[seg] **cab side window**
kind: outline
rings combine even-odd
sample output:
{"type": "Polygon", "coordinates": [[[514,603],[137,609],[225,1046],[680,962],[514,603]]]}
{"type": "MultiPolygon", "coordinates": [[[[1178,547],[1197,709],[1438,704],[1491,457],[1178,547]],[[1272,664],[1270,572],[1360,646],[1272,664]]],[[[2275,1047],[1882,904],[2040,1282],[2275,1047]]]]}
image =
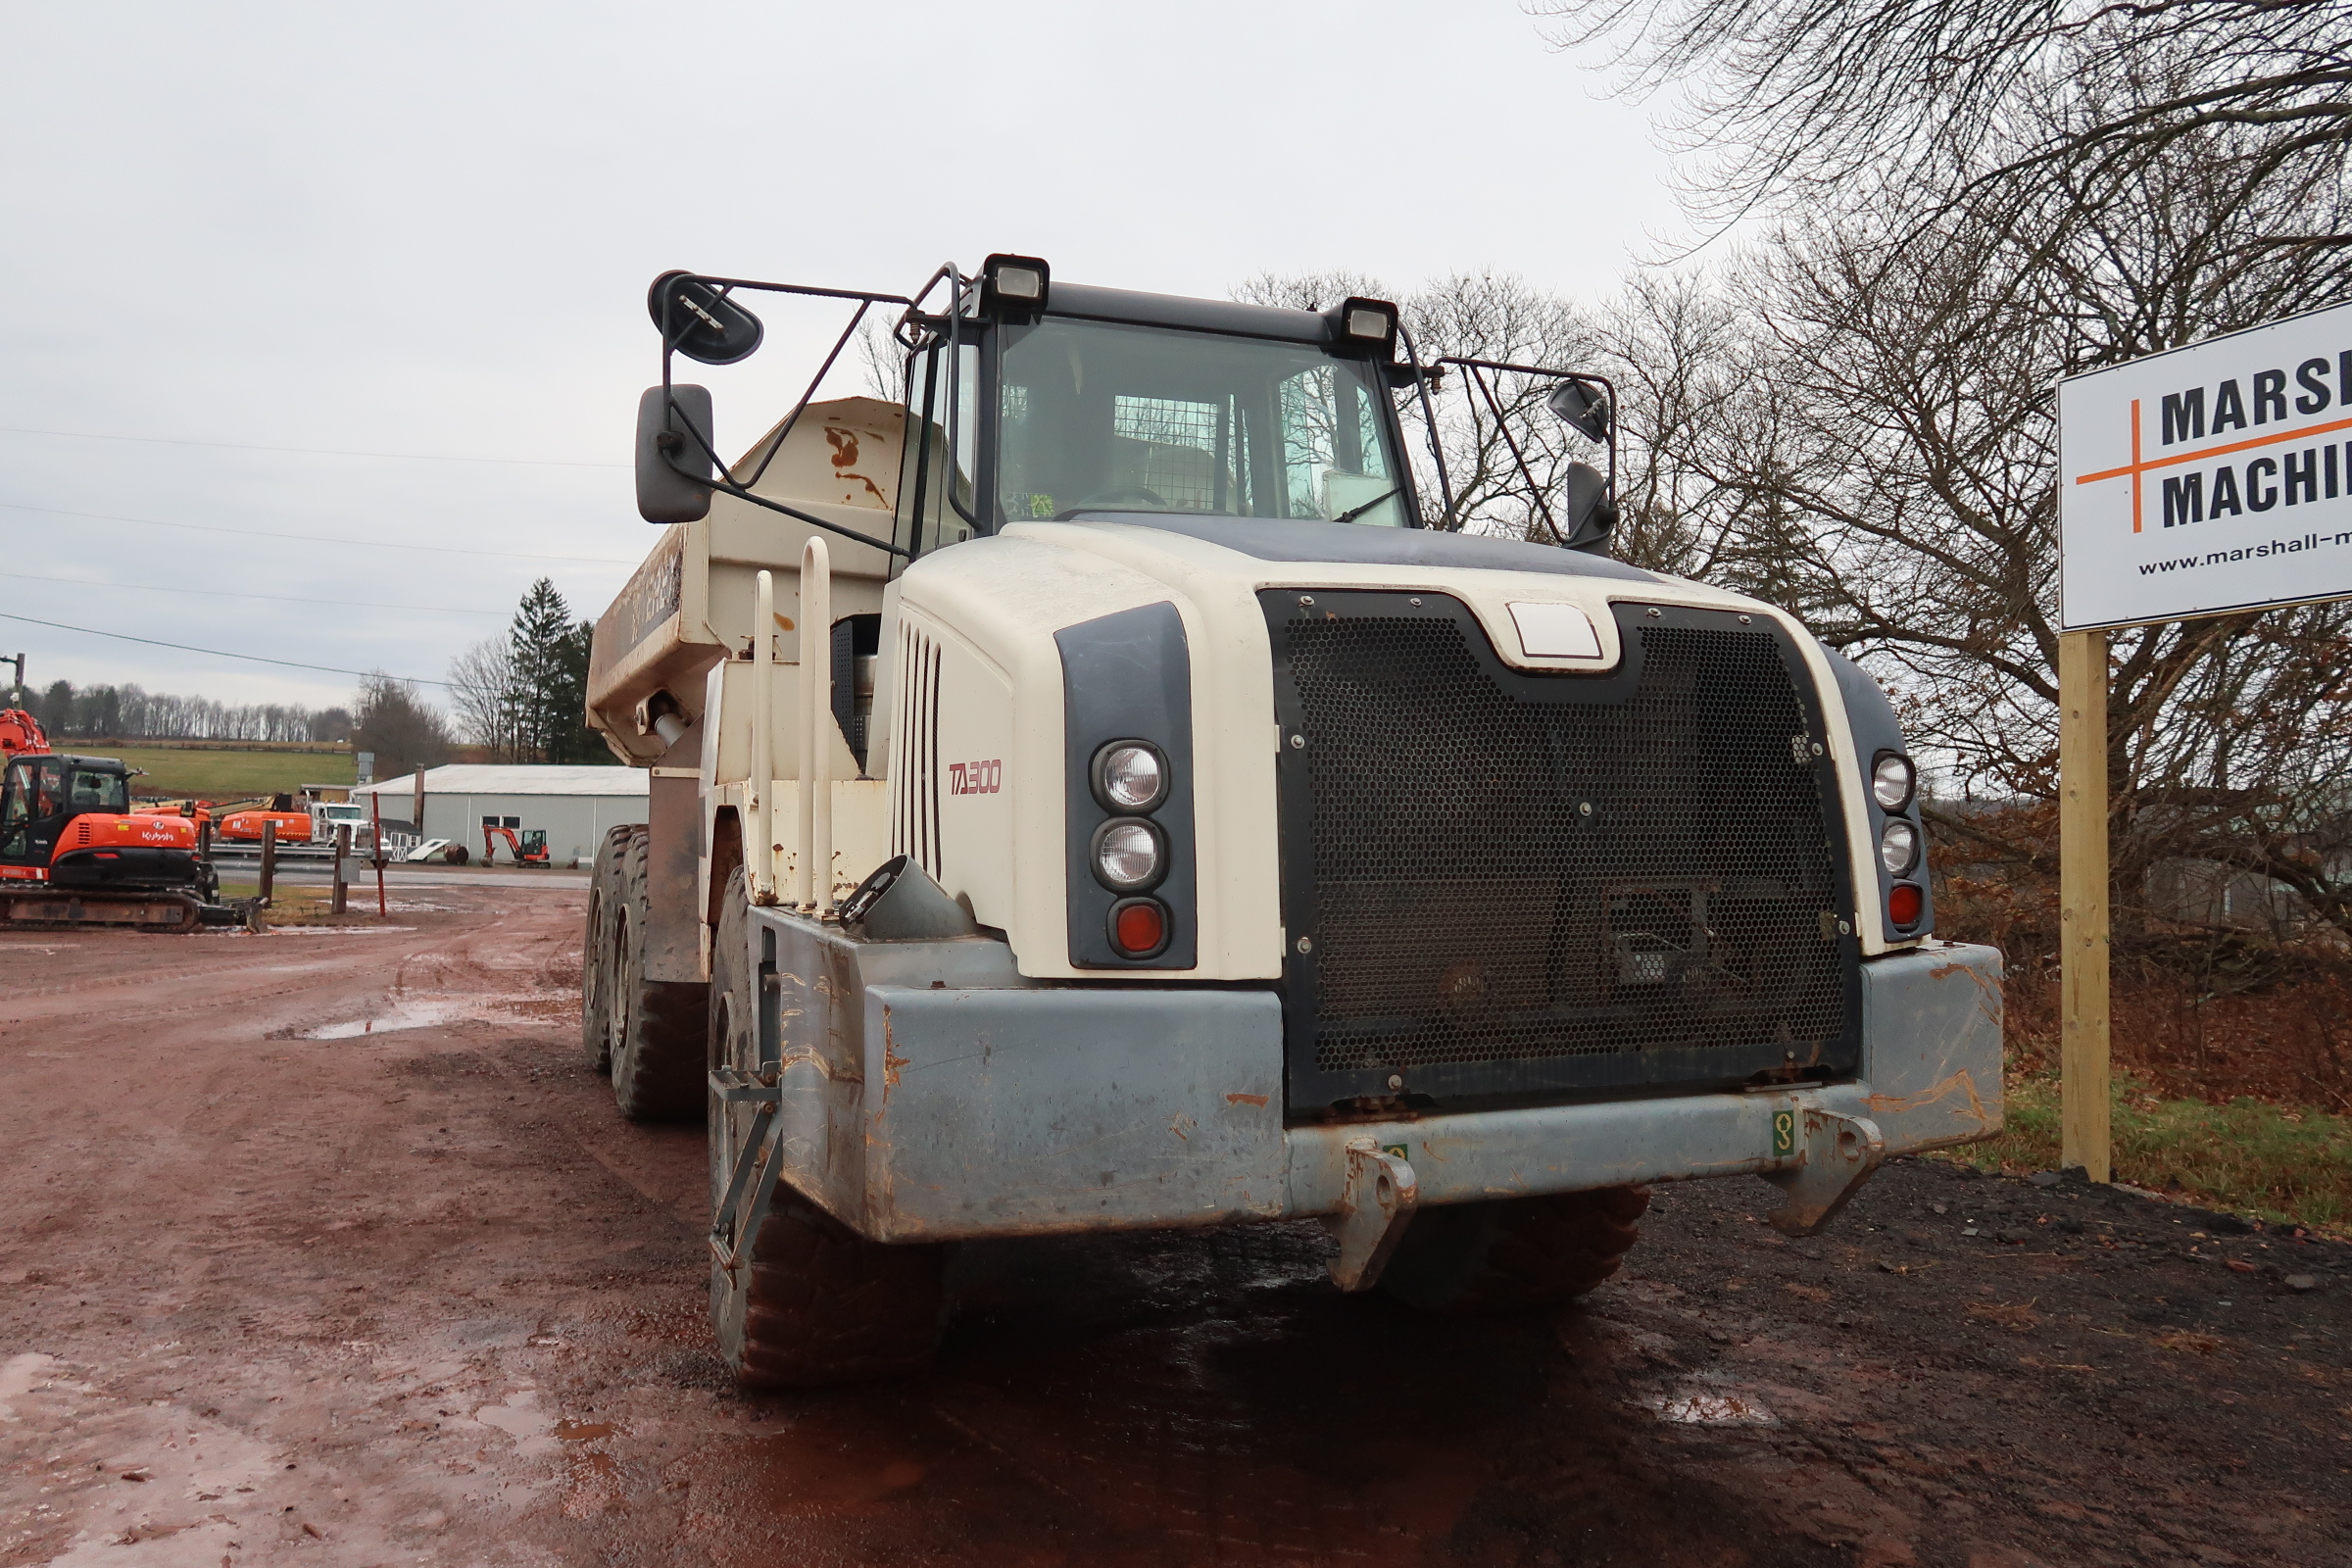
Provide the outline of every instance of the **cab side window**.
{"type": "Polygon", "coordinates": [[[50,818],[64,814],[62,768],[54,761],[33,764],[31,815],[35,820],[50,818]]]}
{"type": "Polygon", "coordinates": [[[27,853],[27,826],[30,816],[30,799],[36,770],[32,764],[20,761],[9,765],[4,780],[0,780],[0,858],[23,858],[27,853]]]}

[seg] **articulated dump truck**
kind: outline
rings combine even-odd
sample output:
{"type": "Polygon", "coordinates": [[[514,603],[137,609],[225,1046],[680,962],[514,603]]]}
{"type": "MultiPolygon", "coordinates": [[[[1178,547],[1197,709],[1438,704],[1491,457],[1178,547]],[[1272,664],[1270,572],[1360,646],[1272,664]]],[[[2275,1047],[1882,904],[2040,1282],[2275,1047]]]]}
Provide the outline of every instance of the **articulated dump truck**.
{"type": "Polygon", "coordinates": [[[1001,256],[904,297],[668,272],[652,292],[663,375],[639,406],[638,502],[666,530],[595,631],[589,715],[617,756],[651,771],[648,821],[612,834],[595,868],[584,970],[586,1049],[631,1118],[708,1117],[712,1315],[725,1357],[747,1388],[884,1377],[922,1365],[941,1334],[952,1247],[988,1238],[1321,1219],[1334,1282],[1438,1311],[1556,1304],[1600,1285],[1634,1243],[1650,1183],[1749,1174],[1779,1189],[1771,1221],[1792,1236],[1822,1227],[1886,1156],[1986,1137],[2001,1121],[1998,955],[1936,940],[1915,770],[1889,703],[1870,678],[1772,605],[1613,561],[1611,389],[1599,375],[1419,355],[1391,304],[1354,298],[1319,313],[1061,284],[1040,259],[1001,256]],[[735,461],[715,451],[709,391],[672,378],[677,357],[729,365],[759,346],[761,292],[852,304],[895,318],[906,400],[805,401],[735,461]],[[1504,385],[1606,465],[1526,477],[1525,539],[1471,532],[1438,443],[1443,398],[1500,416],[1504,385]]]}

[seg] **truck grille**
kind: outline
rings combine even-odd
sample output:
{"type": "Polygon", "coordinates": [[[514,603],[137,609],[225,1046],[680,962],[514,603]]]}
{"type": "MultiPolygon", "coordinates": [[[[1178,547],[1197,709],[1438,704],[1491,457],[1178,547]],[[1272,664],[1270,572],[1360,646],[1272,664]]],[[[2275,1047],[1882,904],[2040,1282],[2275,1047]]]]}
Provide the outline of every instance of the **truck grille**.
{"type": "Polygon", "coordinates": [[[1731,612],[1618,606],[1624,658],[1609,676],[1532,675],[1505,667],[1467,607],[1446,596],[1289,590],[1262,595],[1273,639],[1281,749],[1288,1052],[1294,1106],[1397,1092],[1442,1099],[1740,1079],[1768,1068],[1851,1072],[1858,1054],[1858,949],[1850,934],[1850,875],[1818,705],[1794,645],[1773,624],[1744,625],[1731,612]]]}

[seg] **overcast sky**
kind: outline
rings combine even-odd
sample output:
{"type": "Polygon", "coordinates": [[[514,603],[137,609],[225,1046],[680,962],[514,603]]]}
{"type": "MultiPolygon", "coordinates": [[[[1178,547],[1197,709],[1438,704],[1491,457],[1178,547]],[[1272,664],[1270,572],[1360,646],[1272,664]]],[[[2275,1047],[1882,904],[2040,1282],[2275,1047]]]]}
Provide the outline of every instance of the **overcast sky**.
{"type": "MultiPolygon", "coordinates": [[[[666,267],[906,292],[938,264],[1004,250],[1044,255],[1061,279],[1212,296],[1256,273],[1348,268],[1404,288],[1448,270],[1489,268],[1591,299],[1676,221],[1645,108],[1602,97],[1606,78],[1550,50],[1515,1],[1000,5],[39,5],[0,0],[0,610],[78,626],[348,669],[439,679],[464,646],[500,631],[530,579],[549,574],[582,615],[599,614],[656,532],[635,516],[625,461],[637,392],[659,374],[645,286],[666,267]]],[[[233,701],[347,702],[352,679],[0,620],[0,655],[25,651],[31,684],[124,682],[233,701]]],[[[742,445],[780,414],[834,325],[773,310],[766,348],[743,368],[712,373],[723,445],[742,445]]]]}

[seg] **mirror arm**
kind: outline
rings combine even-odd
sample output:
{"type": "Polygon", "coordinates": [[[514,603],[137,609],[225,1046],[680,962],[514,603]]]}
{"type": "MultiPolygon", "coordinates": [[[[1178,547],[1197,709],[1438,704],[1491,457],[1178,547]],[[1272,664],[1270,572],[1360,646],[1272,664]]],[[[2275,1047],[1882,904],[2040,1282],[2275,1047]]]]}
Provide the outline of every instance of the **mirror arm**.
{"type": "Polygon", "coordinates": [[[755,485],[760,480],[809,404],[814,394],[862,321],[873,301],[863,299],[794,408],[787,416],[751,475],[742,481],[746,486],[755,485]]]}
{"type": "Polygon", "coordinates": [[[1480,368],[1471,366],[1469,373],[1483,400],[1495,419],[1497,429],[1510,453],[1534,502],[1556,545],[1564,547],[1566,540],[1552,514],[1548,501],[1536,481],[1521,447],[1510,431],[1504,413],[1480,368]]]}
{"type": "MultiPolygon", "coordinates": [[[[1597,373],[1442,355],[1433,365],[1433,369],[1449,365],[1461,367],[1475,377],[1480,370],[1519,373],[1599,385],[1607,395],[1608,423],[1605,441],[1608,452],[1608,468],[1604,494],[1613,508],[1617,498],[1618,457],[1618,400],[1612,379],[1597,373]]],[[[1503,434],[1534,493],[1536,488],[1516,446],[1505,427],[1503,434]]],[[[1557,541],[1561,536],[1544,503],[1545,521],[1557,541]]]]}
{"type": "Polygon", "coordinates": [[[897,556],[912,559],[912,552],[891,541],[876,538],[815,516],[787,505],[756,494],[729,480],[714,484],[713,489],[749,503],[799,520],[807,524],[897,556]]]}
{"type": "Polygon", "coordinates": [[[1399,318],[1396,326],[1397,334],[1415,373],[1414,378],[1425,420],[1429,444],[1437,471],[1443,507],[1441,531],[1451,531],[1454,525],[1454,498],[1443,453],[1429,386],[1432,374],[1421,366],[1411,335],[1399,318]]]}
{"type": "MultiPolygon", "coordinates": [[[[759,495],[734,478],[723,460],[716,453],[710,438],[687,417],[669,391],[669,363],[664,354],[664,403],[721,477],[708,481],[711,489],[791,517],[810,525],[896,555],[911,558],[911,553],[893,542],[877,539],[759,495]]],[[[663,459],[679,475],[699,484],[706,482],[703,478],[680,469],[667,452],[663,459]]]]}

